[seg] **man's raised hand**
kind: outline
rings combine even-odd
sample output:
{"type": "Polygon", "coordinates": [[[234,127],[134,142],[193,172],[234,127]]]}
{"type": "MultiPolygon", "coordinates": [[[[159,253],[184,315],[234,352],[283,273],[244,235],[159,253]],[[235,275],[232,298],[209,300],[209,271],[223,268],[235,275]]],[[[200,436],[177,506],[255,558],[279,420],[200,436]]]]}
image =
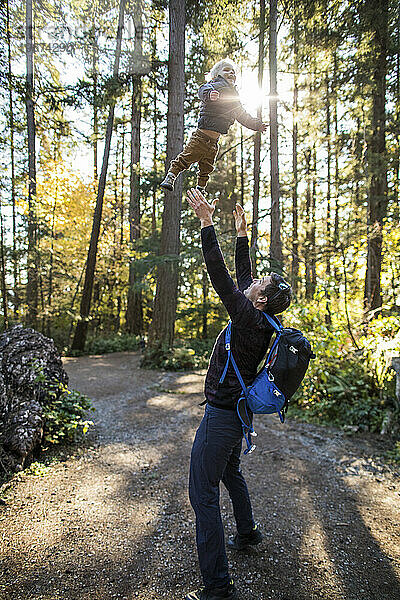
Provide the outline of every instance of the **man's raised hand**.
{"type": "Polygon", "coordinates": [[[243,237],[247,235],[247,225],[245,217],[245,213],[243,207],[237,202],[236,207],[233,211],[233,215],[235,220],[235,226],[238,237],[243,237]]]}
{"type": "Polygon", "coordinates": [[[195,189],[189,189],[187,199],[189,204],[192,208],[197,216],[200,220],[202,228],[213,224],[212,217],[215,210],[217,199],[214,200],[210,203],[206,200],[199,190],[195,189]]]}

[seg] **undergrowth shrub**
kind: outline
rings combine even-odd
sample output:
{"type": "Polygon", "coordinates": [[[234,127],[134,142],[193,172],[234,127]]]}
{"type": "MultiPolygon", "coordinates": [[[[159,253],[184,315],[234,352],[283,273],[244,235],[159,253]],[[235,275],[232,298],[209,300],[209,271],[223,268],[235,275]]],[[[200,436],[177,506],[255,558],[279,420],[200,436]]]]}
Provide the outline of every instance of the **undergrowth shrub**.
{"type": "Polygon", "coordinates": [[[140,336],[129,334],[114,334],[107,336],[88,336],[84,352],[76,351],[70,351],[66,353],[69,356],[92,355],[112,353],[117,352],[138,350],[140,348],[141,340],[140,336]]]}
{"type": "Polygon", "coordinates": [[[390,368],[391,355],[400,351],[400,338],[398,330],[398,319],[394,317],[378,317],[368,326],[368,333],[356,337],[357,349],[344,323],[329,330],[321,318],[318,305],[305,308],[295,307],[291,308],[290,325],[301,329],[310,341],[317,358],[311,362],[302,386],[291,402],[291,414],[310,421],[339,426],[349,425],[375,432],[380,432],[387,410],[391,410],[395,415],[395,420],[399,423],[400,417],[394,400],[395,396],[394,373],[390,368]]]}
{"type": "Polygon", "coordinates": [[[199,369],[207,367],[210,353],[213,346],[213,340],[192,340],[188,341],[182,340],[176,340],[172,350],[163,345],[147,348],[142,359],[141,366],[145,368],[158,368],[175,371],[199,369]]]}
{"type": "Polygon", "coordinates": [[[93,422],[86,418],[87,411],[94,409],[89,398],[77,391],[68,389],[65,385],[60,382],[47,379],[42,371],[38,371],[36,381],[41,384],[43,390],[41,403],[43,407],[44,427],[42,442],[46,442],[52,444],[56,444],[76,441],[86,433],[93,422]]]}

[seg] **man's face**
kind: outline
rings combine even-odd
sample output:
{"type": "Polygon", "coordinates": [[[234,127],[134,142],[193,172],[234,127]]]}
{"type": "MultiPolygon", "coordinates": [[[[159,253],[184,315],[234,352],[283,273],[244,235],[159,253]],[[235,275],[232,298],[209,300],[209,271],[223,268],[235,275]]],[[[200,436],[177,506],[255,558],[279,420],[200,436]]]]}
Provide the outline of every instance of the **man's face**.
{"type": "Polygon", "coordinates": [[[222,68],[222,69],[219,74],[227,81],[231,84],[233,85],[235,83],[236,79],[236,75],[235,70],[232,66],[226,65],[222,68]]]}
{"type": "Polygon", "coordinates": [[[261,296],[263,296],[263,291],[267,285],[271,283],[272,281],[270,276],[266,276],[261,279],[254,279],[251,285],[243,292],[247,299],[248,299],[255,305],[261,296]]]}

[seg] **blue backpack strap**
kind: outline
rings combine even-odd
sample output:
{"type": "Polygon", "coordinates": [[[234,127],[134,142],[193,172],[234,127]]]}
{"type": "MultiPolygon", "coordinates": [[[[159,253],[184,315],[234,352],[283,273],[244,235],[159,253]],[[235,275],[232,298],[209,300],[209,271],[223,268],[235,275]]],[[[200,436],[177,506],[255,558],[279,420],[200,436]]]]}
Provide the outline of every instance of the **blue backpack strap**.
{"type": "Polygon", "coordinates": [[[238,401],[236,409],[240,421],[242,425],[243,436],[245,439],[247,447],[244,451],[244,454],[248,454],[254,451],[256,447],[256,445],[252,443],[251,436],[257,436],[252,425],[247,412],[247,406],[245,397],[241,396],[238,401]],[[247,423],[244,422],[240,413],[240,402],[244,400],[244,410],[246,415],[247,423]]]}
{"type": "Polygon", "coordinates": [[[275,339],[267,355],[265,363],[265,367],[268,367],[271,363],[274,357],[274,352],[276,348],[282,333],[283,327],[279,320],[275,315],[271,316],[263,312],[264,315],[267,319],[271,326],[275,329],[276,335],[275,339]]]}
{"type": "Polygon", "coordinates": [[[279,320],[275,315],[270,315],[264,312],[263,313],[269,323],[277,332],[281,332],[283,328],[282,325],[279,320]]]}
{"type": "Polygon", "coordinates": [[[247,397],[247,389],[245,384],[240,373],[231,351],[231,346],[230,342],[231,338],[231,330],[232,324],[229,320],[225,333],[225,347],[228,353],[227,360],[223,372],[219,381],[220,385],[222,382],[223,384],[228,368],[230,360],[234,369],[244,393],[247,397]]]}
{"type": "Polygon", "coordinates": [[[219,381],[220,385],[224,381],[227,371],[231,357],[231,350],[230,346],[231,334],[231,328],[232,324],[230,320],[226,328],[225,335],[225,349],[227,350],[228,354],[227,360],[222,374],[219,381]]]}

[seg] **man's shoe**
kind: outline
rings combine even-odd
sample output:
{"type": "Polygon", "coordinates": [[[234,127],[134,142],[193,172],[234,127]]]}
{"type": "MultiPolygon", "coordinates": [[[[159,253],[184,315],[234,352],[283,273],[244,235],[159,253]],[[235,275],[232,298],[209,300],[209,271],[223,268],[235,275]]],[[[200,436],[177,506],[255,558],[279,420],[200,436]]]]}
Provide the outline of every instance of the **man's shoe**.
{"type": "Polygon", "coordinates": [[[165,177],[165,179],[161,182],[160,186],[164,189],[169,191],[173,191],[174,187],[174,183],[176,178],[176,175],[170,172],[168,172],[165,177]]]}
{"type": "Polygon", "coordinates": [[[242,535],[238,533],[232,538],[227,541],[227,548],[234,550],[243,550],[251,546],[257,545],[262,542],[263,538],[262,534],[256,525],[251,533],[246,535],[242,535]]]}
{"type": "Polygon", "coordinates": [[[232,582],[223,588],[216,588],[207,591],[203,588],[190,593],[185,596],[185,600],[238,600],[238,595],[233,582],[232,582]]]}

